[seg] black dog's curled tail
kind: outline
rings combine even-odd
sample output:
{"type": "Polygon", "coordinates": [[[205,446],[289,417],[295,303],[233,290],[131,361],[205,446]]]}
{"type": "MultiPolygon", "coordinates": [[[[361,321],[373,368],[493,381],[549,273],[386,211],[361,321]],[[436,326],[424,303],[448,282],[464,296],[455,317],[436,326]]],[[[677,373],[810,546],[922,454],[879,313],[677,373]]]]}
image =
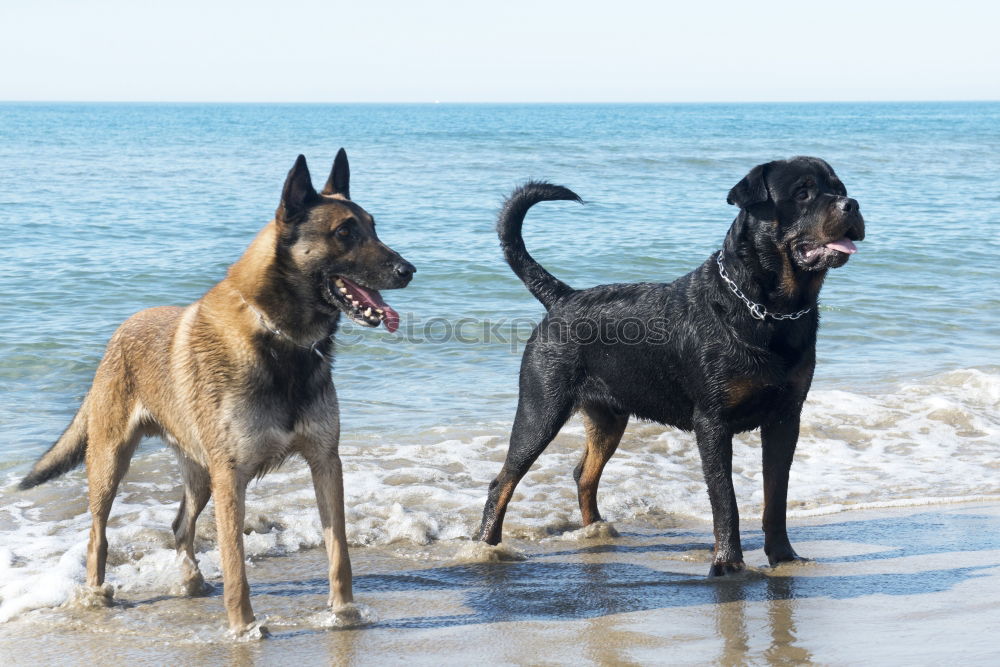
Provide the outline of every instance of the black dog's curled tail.
{"type": "Polygon", "coordinates": [[[573,291],[571,287],[556,278],[534,260],[527,251],[522,236],[522,224],[529,209],[535,204],[542,201],[574,201],[582,203],[580,197],[567,188],[546,182],[530,181],[514,190],[506,200],[498,218],[497,229],[505,259],[519,278],[523,281],[528,289],[548,310],[559,299],[573,291]]]}

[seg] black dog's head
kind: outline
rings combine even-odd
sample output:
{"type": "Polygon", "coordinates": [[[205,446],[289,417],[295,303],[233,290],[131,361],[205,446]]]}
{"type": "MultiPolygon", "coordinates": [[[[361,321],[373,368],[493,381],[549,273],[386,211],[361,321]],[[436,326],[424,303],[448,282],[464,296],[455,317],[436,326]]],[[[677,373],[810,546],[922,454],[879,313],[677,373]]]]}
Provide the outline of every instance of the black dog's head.
{"type": "Polygon", "coordinates": [[[842,266],[857,249],[853,242],[864,239],[864,222],[857,201],[848,197],[844,185],[825,161],[811,157],[795,157],[788,160],[774,161],[754,167],[729,193],[727,203],[740,206],[741,211],[729,234],[733,243],[750,242],[758,251],[764,264],[776,252],[789,258],[800,270],[819,271],[842,266]]]}
{"type": "Polygon", "coordinates": [[[304,156],[299,155],[285,182],[280,205],[276,212],[279,248],[293,268],[288,278],[310,282],[307,288],[314,290],[319,307],[331,313],[343,312],[358,324],[375,328],[381,321],[391,333],[398,328],[399,315],[384,302],[378,290],[406,287],[416,268],[379,240],[375,230],[375,221],[369,213],[349,199],[349,166],[345,150],[340,148],[327,183],[319,194],[314,190],[304,156]]]}

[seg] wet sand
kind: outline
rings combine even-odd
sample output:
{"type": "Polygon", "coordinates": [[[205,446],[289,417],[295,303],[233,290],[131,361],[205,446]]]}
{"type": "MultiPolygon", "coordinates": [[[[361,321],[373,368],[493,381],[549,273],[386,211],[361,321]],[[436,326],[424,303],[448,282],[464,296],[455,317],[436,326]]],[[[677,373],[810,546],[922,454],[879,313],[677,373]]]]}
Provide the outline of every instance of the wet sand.
{"type": "Polygon", "coordinates": [[[163,591],[129,591],[108,609],[65,608],[34,610],[0,626],[0,664],[296,664],[467,664],[480,661],[501,664],[996,664],[1000,659],[1000,503],[855,511],[791,521],[790,533],[797,550],[812,562],[767,568],[760,534],[743,520],[748,572],[725,580],[707,580],[711,527],[700,521],[657,530],[618,523],[619,537],[570,533],[537,541],[511,541],[524,560],[491,563],[469,562],[470,549],[455,541],[353,549],[356,598],[379,617],[363,628],[326,627],[334,621],[324,607],[327,590],[324,553],[320,548],[255,562],[248,572],[256,613],[263,617],[272,636],[262,641],[233,641],[222,628],[221,581],[209,597],[191,599],[172,596],[163,591]]]}

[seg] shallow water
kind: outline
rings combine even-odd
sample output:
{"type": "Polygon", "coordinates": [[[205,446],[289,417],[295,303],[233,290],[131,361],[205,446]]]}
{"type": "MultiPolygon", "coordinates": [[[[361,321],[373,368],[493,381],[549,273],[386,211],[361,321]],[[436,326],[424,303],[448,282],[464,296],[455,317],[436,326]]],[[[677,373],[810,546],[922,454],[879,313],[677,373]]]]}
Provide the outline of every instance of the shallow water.
{"type": "MultiPolygon", "coordinates": [[[[796,154],[817,154],[830,162],[861,204],[869,234],[847,266],[830,274],[822,295],[819,364],[791,477],[790,508],[798,517],[858,507],[999,496],[1000,368],[996,262],[1000,240],[1000,104],[977,104],[409,106],[237,105],[0,105],[0,210],[8,232],[0,251],[0,480],[0,621],[63,602],[82,578],[81,559],[88,524],[82,471],[29,493],[15,493],[14,482],[65,427],[83,396],[107,338],[122,319],[145,306],[190,303],[219,278],[273,212],[285,173],[298,152],[306,153],[318,185],[341,144],[351,154],[354,198],[377,217],[381,237],[419,267],[412,287],[385,295],[405,319],[400,334],[343,327],[334,374],[342,405],[350,540],[355,549],[457,547],[478,523],[486,486],[501,464],[515,404],[520,343],[542,310],[502,262],[492,228],[497,207],[509,188],[526,178],[546,178],[575,189],[589,204],[545,203],[525,225],[528,247],[554,273],[576,287],[618,281],[669,280],[695,267],[719,245],[734,214],[725,194],[755,163],[796,154]],[[461,323],[465,339],[447,336],[461,323]]],[[[638,530],[661,530],[709,513],[693,438],[671,429],[633,422],[604,477],[599,498],[603,513],[638,530]]],[[[110,580],[125,591],[165,587],[175,576],[169,528],[180,492],[175,464],[154,440],[141,449],[112,513],[110,580]]],[[[291,559],[321,542],[311,486],[303,464],[296,460],[250,489],[250,558],[291,559]]],[[[582,447],[582,428],[573,421],[525,478],[507,518],[507,536],[531,543],[579,526],[571,472],[582,447]]],[[[753,519],[762,505],[758,437],[750,433],[735,444],[734,477],[743,517],[753,519]]],[[[206,574],[218,573],[210,509],[200,523],[199,553],[206,574]]]]}
{"type": "MultiPolygon", "coordinates": [[[[971,370],[948,373],[877,396],[833,390],[814,390],[804,413],[804,426],[790,479],[790,516],[822,515],[853,507],[872,507],[1000,498],[1000,464],[996,456],[1000,383],[996,375],[971,370]]],[[[383,437],[367,441],[349,440],[341,448],[345,474],[348,540],[355,549],[395,545],[419,554],[429,545],[445,543],[456,547],[476,531],[486,489],[506,454],[506,425],[470,434],[457,431],[417,433],[406,444],[383,437]]],[[[0,500],[0,623],[32,608],[61,604],[83,578],[85,549],[89,527],[83,469],[29,492],[14,492],[15,475],[11,475],[0,500]]],[[[692,435],[650,424],[631,425],[602,479],[599,501],[604,517],[645,530],[669,529],[685,521],[711,519],[697,452],[692,435]]],[[[177,572],[170,526],[182,491],[171,452],[152,446],[136,459],[119,492],[109,526],[109,581],[126,590],[174,586],[177,572]]],[[[246,548],[249,559],[287,557],[323,543],[308,468],[295,458],[249,487],[246,548]]],[[[536,541],[579,528],[580,517],[571,473],[584,445],[583,426],[573,419],[519,485],[505,522],[505,539],[536,541]]],[[[744,434],[734,444],[733,477],[744,525],[755,525],[764,504],[758,435],[744,434]]],[[[205,576],[219,576],[219,553],[214,540],[215,526],[211,503],[199,523],[196,547],[205,576]]]]}
{"type": "Polygon", "coordinates": [[[190,303],[217,281],[274,212],[285,175],[299,152],[307,155],[316,184],[325,179],[337,148],[345,145],[351,158],[353,197],[377,217],[381,237],[419,267],[411,287],[385,296],[404,317],[404,335],[344,328],[336,371],[348,438],[362,429],[395,435],[453,424],[471,428],[512,419],[520,346],[509,341],[513,328],[525,335],[542,310],[502,261],[493,228],[498,205],[512,186],[530,177],[568,185],[589,204],[548,203],[533,212],[526,225],[527,245],[545,266],[572,286],[675,278],[697,266],[721,243],[735,212],[725,201],[727,192],[754,164],[799,153],[827,158],[862,206],[869,233],[857,256],[830,276],[824,289],[817,386],[859,390],[997,362],[999,299],[993,267],[1000,242],[1000,103],[969,104],[683,105],[228,105],[0,104],[0,211],[7,233],[0,250],[0,381],[5,389],[0,404],[0,460],[32,458],[59,433],[83,395],[107,337],[130,313],[153,305],[190,303]],[[489,323],[505,340],[468,342],[439,340],[463,317],[489,323]]]}
{"type": "Polygon", "coordinates": [[[306,550],[292,557],[253,559],[249,571],[255,608],[271,634],[266,641],[232,641],[223,626],[220,590],[202,598],[178,598],[157,587],[120,588],[112,608],[82,608],[78,605],[27,613],[0,626],[0,655],[6,664],[20,664],[26,654],[37,664],[219,664],[365,664],[466,664],[473,659],[496,664],[865,664],[936,664],[961,655],[964,664],[990,664],[996,657],[995,601],[1000,585],[1000,508],[996,504],[929,507],[925,510],[861,511],[791,521],[791,532],[797,548],[813,561],[767,568],[759,530],[745,529],[748,571],[723,580],[706,580],[712,529],[704,522],[686,521],[665,529],[641,529],[622,521],[617,539],[578,531],[536,540],[512,540],[522,558],[505,562],[483,562],[441,541],[419,549],[400,544],[355,550],[355,592],[369,609],[371,623],[359,628],[337,627],[326,609],[325,557],[321,549],[306,550]]]}

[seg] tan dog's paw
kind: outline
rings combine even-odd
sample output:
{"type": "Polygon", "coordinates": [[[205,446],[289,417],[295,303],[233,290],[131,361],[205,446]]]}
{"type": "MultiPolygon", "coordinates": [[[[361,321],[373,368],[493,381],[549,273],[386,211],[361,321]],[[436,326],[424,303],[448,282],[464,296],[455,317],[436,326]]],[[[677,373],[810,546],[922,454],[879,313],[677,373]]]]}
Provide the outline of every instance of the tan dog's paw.
{"type": "Polygon", "coordinates": [[[241,628],[231,628],[227,633],[230,639],[241,642],[259,641],[267,638],[272,635],[264,624],[266,620],[266,616],[262,616],[261,618],[257,619],[241,628]]]}
{"type": "Polygon", "coordinates": [[[171,589],[171,593],[175,595],[189,597],[201,597],[209,595],[215,590],[214,586],[206,582],[200,571],[190,575],[176,585],[171,589]]]}
{"type": "Polygon", "coordinates": [[[326,628],[354,628],[377,623],[379,619],[375,611],[366,605],[350,602],[319,612],[310,618],[311,625],[326,628]]]}
{"type": "Polygon", "coordinates": [[[64,605],[68,607],[85,608],[104,608],[114,606],[114,587],[107,583],[98,586],[93,586],[85,585],[78,587],[70,598],[64,605]]]}

